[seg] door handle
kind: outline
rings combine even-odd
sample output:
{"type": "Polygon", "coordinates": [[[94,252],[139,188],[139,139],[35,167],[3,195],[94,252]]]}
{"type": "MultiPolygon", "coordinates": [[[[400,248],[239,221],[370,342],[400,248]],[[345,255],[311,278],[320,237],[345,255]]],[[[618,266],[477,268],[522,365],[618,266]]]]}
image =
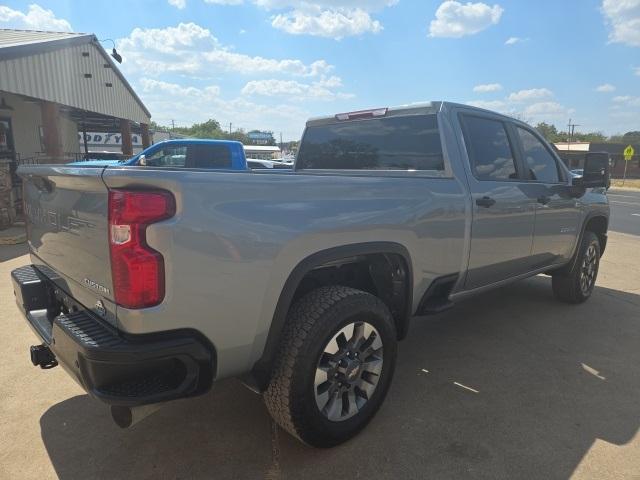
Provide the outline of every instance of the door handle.
{"type": "Polygon", "coordinates": [[[549,196],[543,195],[537,198],[537,202],[543,205],[547,205],[551,200],[551,199],[549,196]]]}
{"type": "Polygon", "coordinates": [[[495,204],[496,202],[495,200],[487,196],[484,196],[484,197],[476,199],[476,205],[479,206],[483,207],[488,208],[495,204]]]}

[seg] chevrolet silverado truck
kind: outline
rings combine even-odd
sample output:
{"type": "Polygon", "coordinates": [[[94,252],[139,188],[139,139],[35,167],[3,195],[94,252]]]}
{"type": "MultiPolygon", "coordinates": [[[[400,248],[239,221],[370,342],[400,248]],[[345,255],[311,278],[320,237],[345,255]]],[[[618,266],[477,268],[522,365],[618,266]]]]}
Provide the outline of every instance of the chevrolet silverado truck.
{"type": "Polygon", "coordinates": [[[442,312],[464,298],[537,274],[550,274],[553,293],[561,301],[580,304],[591,296],[606,243],[609,209],[603,187],[607,182],[608,164],[602,155],[588,155],[581,178],[574,178],[546,141],[527,124],[496,113],[444,101],[339,114],[308,120],[293,171],[265,170],[235,171],[159,165],[84,167],[49,165],[19,167],[24,181],[30,264],[12,272],[16,302],[42,344],[31,347],[31,362],[45,369],[60,364],[89,394],[111,406],[112,417],[121,427],[129,426],[171,400],[204,394],[218,380],[236,376],[262,396],[270,413],[281,427],[310,446],[331,447],[352,437],[365,426],[381,406],[393,378],[398,342],[408,334],[410,317],[442,312]]]}

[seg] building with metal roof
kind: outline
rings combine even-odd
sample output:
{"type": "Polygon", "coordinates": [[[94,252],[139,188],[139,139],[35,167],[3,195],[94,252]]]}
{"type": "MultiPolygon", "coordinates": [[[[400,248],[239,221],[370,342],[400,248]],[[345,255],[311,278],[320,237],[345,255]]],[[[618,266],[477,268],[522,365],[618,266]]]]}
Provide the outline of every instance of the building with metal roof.
{"type": "MultiPolygon", "coordinates": [[[[88,144],[83,139],[87,131],[110,133],[120,136],[121,150],[126,155],[132,154],[131,134],[139,135],[143,147],[150,144],[149,131],[150,113],[112,59],[121,60],[114,47],[112,55],[108,54],[94,34],[0,29],[0,171],[15,170],[16,164],[28,162],[60,163],[81,158],[88,152],[88,144]]],[[[5,193],[0,192],[0,225],[4,210],[12,207],[3,206],[5,193]]],[[[8,183],[0,178],[0,186],[8,183]]],[[[14,192],[12,204],[16,199],[16,188],[14,192]]]]}

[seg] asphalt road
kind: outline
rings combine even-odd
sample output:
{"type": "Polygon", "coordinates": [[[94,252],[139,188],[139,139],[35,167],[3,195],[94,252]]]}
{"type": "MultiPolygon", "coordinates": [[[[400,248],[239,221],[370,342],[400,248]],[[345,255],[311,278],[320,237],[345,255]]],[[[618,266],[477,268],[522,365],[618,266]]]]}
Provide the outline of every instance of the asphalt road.
{"type": "Polygon", "coordinates": [[[609,189],[608,196],[611,209],[611,214],[609,228],[610,230],[634,235],[640,235],[640,191],[633,190],[609,189]]]}
{"type": "Polygon", "coordinates": [[[612,232],[593,296],[585,305],[569,306],[553,300],[549,277],[539,276],[471,299],[440,315],[414,319],[408,338],[400,344],[395,378],[385,404],[370,425],[352,441],[330,450],[312,449],[298,443],[273,424],[260,398],[236,381],[221,381],[205,396],[170,404],[129,430],[119,430],[113,423],[105,406],[84,393],[60,367],[44,371],[31,366],[27,348],[37,341],[16,308],[8,279],[10,270],[28,262],[24,247],[0,247],[0,327],[2,331],[0,381],[0,479],[154,479],[158,478],[317,479],[338,478],[361,479],[465,478],[484,479],[607,479],[640,478],[640,258],[637,254],[638,237],[612,232]]]}

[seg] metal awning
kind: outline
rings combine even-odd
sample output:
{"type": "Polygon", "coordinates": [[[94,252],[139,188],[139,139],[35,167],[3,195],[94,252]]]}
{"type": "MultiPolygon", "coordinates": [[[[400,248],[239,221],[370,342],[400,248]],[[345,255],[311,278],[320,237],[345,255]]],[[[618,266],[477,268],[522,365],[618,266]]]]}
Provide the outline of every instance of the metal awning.
{"type": "MultiPolygon", "coordinates": [[[[97,113],[83,110],[66,106],[60,106],[60,112],[69,118],[78,125],[78,131],[93,131],[105,133],[120,133],[120,119],[97,113]]],[[[140,123],[130,121],[131,133],[141,134],[142,132],[140,123]]]]}

